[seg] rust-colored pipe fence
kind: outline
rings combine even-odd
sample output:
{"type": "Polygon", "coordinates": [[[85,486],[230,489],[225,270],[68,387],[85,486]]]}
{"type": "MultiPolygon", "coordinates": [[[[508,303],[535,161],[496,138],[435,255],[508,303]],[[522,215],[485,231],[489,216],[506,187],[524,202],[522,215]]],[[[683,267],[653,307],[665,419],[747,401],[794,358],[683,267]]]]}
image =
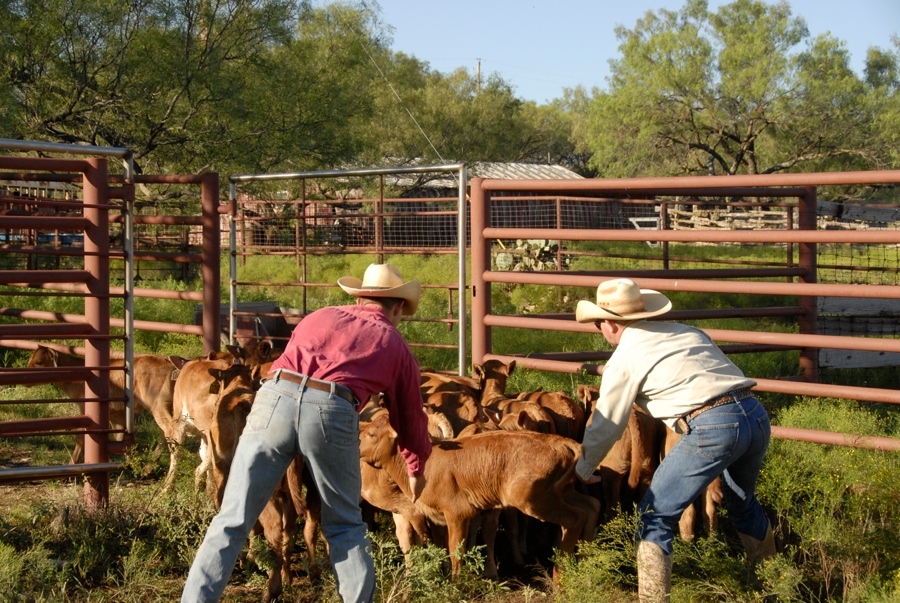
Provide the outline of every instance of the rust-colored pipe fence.
{"type": "MultiPolygon", "coordinates": [[[[472,291],[472,363],[480,363],[492,357],[515,362],[522,368],[577,374],[602,375],[603,365],[591,362],[608,358],[609,352],[502,354],[492,350],[492,329],[496,327],[596,333],[596,326],[576,324],[573,315],[540,316],[492,314],[492,287],[494,283],[586,287],[585,298],[592,298],[599,282],[624,275],[646,288],[671,291],[798,296],[799,306],[767,309],[762,314],[798,317],[799,334],[711,329],[705,331],[728,351],[738,344],[753,350],[797,349],[800,353],[800,379],[778,380],[752,375],[759,391],[799,395],[837,397],[858,400],[900,404],[899,390],[818,384],[818,350],[824,348],[900,353],[900,340],[890,338],[816,335],[817,297],[828,296],[900,300],[900,285],[817,284],[816,245],[836,243],[900,245],[900,230],[816,230],[817,187],[825,185],[900,184],[900,171],[857,172],[708,177],[565,180],[489,180],[476,178],[471,181],[472,291]],[[655,198],[661,196],[782,197],[796,195],[800,217],[792,230],[675,230],[524,228],[495,227],[492,223],[492,199],[511,194],[550,195],[577,194],[586,196],[655,198]],[[492,270],[492,241],[520,239],[567,241],[645,241],[699,243],[774,243],[798,245],[798,265],[771,269],[649,270],[522,272],[492,270]],[[786,276],[787,282],[721,280],[786,276]]],[[[900,451],[900,440],[775,427],[772,433],[778,438],[900,451]]],[[[711,318],[737,314],[728,310],[697,311],[674,311],[663,319],[711,318]]]]}
{"type": "MultiPolygon", "coordinates": [[[[0,368],[0,385],[64,382],[85,382],[85,397],[71,402],[84,402],[84,415],[0,422],[0,437],[85,435],[84,463],[62,466],[9,468],[0,470],[0,483],[85,475],[85,499],[90,506],[102,505],[108,499],[109,471],[120,469],[122,464],[110,462],[110,453],[122,453],[134,442],[133,361],[134,329],[192,334],[202,337],[204,353],[220,348],[220,214],[227,210],[220,206],[218,174],[133,176],[129,150],[0,140],[0,146],[27,151],[98,155],[103,157],[78,160],[8,156],[0,157],[0,180],[10,182],[68,183],[81,186],[83,200],[39,198],[35,196],[2,195],[3,204],[12,209],[0,219],[4,236],[0,249],[14,257],[26,256],[29,267],[37,256],[65,257],[84,262],[81,269],[0,270],[0,283],[16,289],[5,292],[8,297],[83,297],[85,314],[48,312],[24,308],[0,307],[0,315],[37,322],[0,325],[0,346],[33,350],[42,345],[66,353],[84,355],[85,368],[0,368]],[[157,216],[134,215],[134,184],[200,185],[201,216],[157,216]],[[203,291],[189,292],[134,287],[133,267],[136,260],[201,264],[203,291]],[[200,227],[200,253],[134,253],[134,223],[178,225],[200,227]],[[133,303],[136,297],[179,300],[202,304],[202,325],[187,325],[135,319],[133,303]],[[123,433],[109,427],[109,374],[113,370],[124,370],[126,387],[126,426],[123,433]],[[106,157],[121,157],[126,164],[125,176],[108,174],[106,157]],[[123,317],[110,316],[110,299],[123,299],[123,317]],[[121,248],[111,248],[111,223],[121,228],[121,248]],[[70,346],[40,340],[84,338],[84,346],[70,346]],[[80,245],[59,245],[60,232],[84,242],[80,245]],[[111,260],[123,269],[114,276],[124,284],[112,287],[111,260]],[[125,352],[111,352],[110,340],[123,339],[125,352]],[[125,369],[110,367],[112,356],[125,357],[125,369]],[[50,245],[41,245],[38,233],[54,232],[50,245]],[[109,435],[122,434],[123,441],[110,441],[109,435]],[[124,335],[111,335],[111,328],[123,329],[124,335]],[[59,211],[81,215],[57,216],[59,211]]],[[[42,399],[5,401],[14,404],[56,402],[42,399]]]]}

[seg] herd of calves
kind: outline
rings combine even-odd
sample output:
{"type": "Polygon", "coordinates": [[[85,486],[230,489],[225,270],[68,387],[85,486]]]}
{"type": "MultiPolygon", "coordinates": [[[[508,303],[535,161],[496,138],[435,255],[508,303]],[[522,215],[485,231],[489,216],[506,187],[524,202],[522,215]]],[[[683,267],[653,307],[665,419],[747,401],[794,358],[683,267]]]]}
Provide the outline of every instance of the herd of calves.
{"type": "MultiPolygon", "coordinates": [[[[363,509],[391,512],[401,550],[406,554],[412,546],[429,541],[461,553],[477,542],[484,545],[486,577],[498,577],[494,540],[502,525],[511,564],[524,565],[537,526],[556,531],[549,536],[560,553],[573,553],[579,540],[593,538],[598,526],[620,511],[630,512],[643,495],[658,464],[679,437],[670,428],[635,408],[623,435],[597,469],[603,480],[593,487],[579,483],[573,471],[580,452],[580,442],[598,394],[597,386],[578,385],[577,400],[566,393],[541,391],[508,393],[505,386],[516,365],[492,359],[474,367],[472,378],[422,370],[421,389],[434,449],[426,465],[426,488],[415,505],[409,497],[405,462],[399,453],[395,434],[376,398],[368,401],[359,418],[363,509]]],[[[187,433],[200,433],[200,464],[195,472],[195,488],[203,484],[216,505],[220,505],[231,462],[259,382],[280,352],[263,343],[228,347],[228,351],[189,360],[173,356],[137,355],[134,364],[134,410],[148,410],[162,431],[171,457],[163,490],[171,488],[187,433]]],[[[314,578],[318,567],[316,549],[321,504],[300,456],[296,458],[254,527],[254,535],[263,535],[275,553],[276,567],[272,568],[263,600],[272,600],[282,592],[282,583],[291,580],[289,559],[299,520],[303,516],[308,572],[314,578]]],[[[718,479],[681,519],[678,530],[683,539],[692,539],[697,530],[715,530],[715,508],[722,500],[718,479]]],[[[112,370],[110,374],[110,427],[114,430],[125,430],[124,396],[124,373],[112,370]]],[[[44,368],[84,366],[84,359],[40,345],[27,366],[44,368]]],[[[55,383],[69,398],[84,399],[83,383],[62,381],[55,383]]],[[[78,462],[83,449],[83,436],[73,451],[71,462],[78,462]]],[[[450,554],[451,574],[459,573],[460,557],[450,554]]]]}

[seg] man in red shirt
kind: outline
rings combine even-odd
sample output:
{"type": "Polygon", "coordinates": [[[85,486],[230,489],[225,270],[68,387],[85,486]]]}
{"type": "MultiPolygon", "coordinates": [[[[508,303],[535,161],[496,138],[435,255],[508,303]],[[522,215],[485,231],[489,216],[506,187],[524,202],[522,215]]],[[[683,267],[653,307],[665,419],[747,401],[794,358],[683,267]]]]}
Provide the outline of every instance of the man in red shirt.
{"type": "Polygon", "coordinates": [[[327,307],[309,314],[295,328],[285,351],[275,363],[256,396],[232,464],[220,511],[212,521],[191,568],[182,595],[182,603],[219,601],[250,531],[293,458],[301,453],[322,498],[322,527],[340,595],[344,603],[370,603],[374,598],[375,572],[359,503],[361,486],[359,450],[358,412],[370,396],[381,393],[406,463],[414,501],[424,488],[424,467],[432,449],[421,395],[419,364],[397,328],[403,316],[415,313],[422,288],[418,280],[405,281],[392,264],[371,264],[361,280],[348,276],[337,280],[340,287],[356,298],[356,305],[327,307]]]}

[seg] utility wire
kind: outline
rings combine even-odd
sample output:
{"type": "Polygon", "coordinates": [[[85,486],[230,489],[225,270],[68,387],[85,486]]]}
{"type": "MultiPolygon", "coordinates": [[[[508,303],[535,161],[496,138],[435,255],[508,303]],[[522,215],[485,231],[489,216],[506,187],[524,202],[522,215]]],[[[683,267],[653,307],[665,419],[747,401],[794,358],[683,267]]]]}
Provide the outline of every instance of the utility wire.
{"type": "Polygon", "coordinates": [[[384,80],[402,107],[407,113],[419,131],[439,158],[441,162],[446,162],[427,134],[418,122],[393,85],[378,64],[365,42],[361,33],[351,26],[350,28],[357,36],[363,49],[378,72],[384,80]]]}

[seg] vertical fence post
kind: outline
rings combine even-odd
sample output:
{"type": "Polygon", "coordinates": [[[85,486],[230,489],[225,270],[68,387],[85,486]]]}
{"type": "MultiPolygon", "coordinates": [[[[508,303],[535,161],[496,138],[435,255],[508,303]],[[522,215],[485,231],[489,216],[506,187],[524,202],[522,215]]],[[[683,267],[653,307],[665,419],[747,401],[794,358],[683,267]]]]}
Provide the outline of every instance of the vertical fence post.
{"type": "MultiPolygon", "coordinates": [[[[799,197],[798,225],[800,230],[817,230],[817,189],[813,187],[807,187],[807,192],[799,197]]],[[[803,283],[817,283],[817,245],[813,243],[800,243],[799,245],[799,266],[804,269],[804,276],[800,277],[803,283]]],[[[817,334],[817,316],[818,308],[817,296],[800,296],[799,303],[804,308],[804,312],[799,318],[799,330],[801,334],[817,334]]],[[[819,349],[810,347],[801,349],[799,362],[801,371],[805,379],[810,382],[818,382],[818,359],[819,349]]]]}
{"type": "Polygon", "coordinates": [[[308,226],[309,214],[313,213],[308,203],[307,194],[306,178],[300,180],[302,216],[301,235],[303,260],[301,272],[301,278],[304,285],[301,289],[302,291],[302,315],[304,316],[309,313],[308,302],[308,287],[305,285],[309,282],[308,265],[308,226]]]}
{"type": "Polygon", "coordinates": [[[384,195],[384,175],[378,175],[379,189],[379,195],[376,201],[375,214],[376,218],[375,227],[375,251],[377,259],[377,263],[383,263],[384,253],[384,226],[385,222],[384,215],[385,208],[384,195]]]}
{"type": "Polygon", "coordinates": [[[481,364],[484,360],[484,356],[491,351],[491,330],[485,323],[485,319],[491,308],[491,296],[490,285],[484,280],[484,272],[491,270],[490,255],[490,243],[485,239],[484,230],[490,220],[490,196],[482,189],[483,178],[473,178],[470,184],[471,212],[471,256],[472,268],[471,272],[472,292],[472,364],[481,364]]]}
{"type": "Polygon", "coordinates": [[[458,176],[459,181],[457,225],[458,263],[458,374],[464,376],[467,362],[466,335],[468,326],[466,316],[467,308],[466,263],[467,238],[466,227],[468,222],[467,201],[467,170],[466,165],[462,164],[459,169],[458,176]]]}
{"type": "MultiPolygon", "coordinates": [[[[108,206],[109,201],[107,160],[103,158],[92,158],[85,161],[90,167],[83,175],[84,216],[89,223],[84,235],[84,268],[90,275],[87,285],[87,295],[84,301],[84,314],[93,334],[100,337],[88,337],[85,341],[85,366],[95,367],[85,384],[85,413],[92,421],[91,432],[85,435],[84,456],[85,465],[107,463],[109,459],[109,373],[101,367],[110,366],[109,338],[104,336],[109,334],[110,313],[109,290],[109,233],[108,206]]],[[[90,509],[98,509],[107,505],[109,493],[109,474],[105,472],[87,474],[84,485],[85,504],[90,509]]]]}
{"type": "MultiPolygon", "coordinates": [[[[661,230],[669,230],[669,216],[668,209],[669,205],[668,202],[664,201],[659,204],[659,221],[661,230]]],[[[661,241],[662,261],[662,266],[665,271],[669,269],[669,241],[661,241]]]]}
{"type": "MultiPolygon", "coordinates": [[[[786,265],[789,269],[794,266],[794,246],[793,242],[788,242],[786,248],[786,265]]],[[[786,208],[786,230],[790,231],[794,229],[794,208],[789,205],[786,208]]],[[[785,278],[788,283],[792,282],[793,278],[789,276],[785,278]]]]}
{"type": "Polygon", "coordinates": [[[221,274],[219,253],[221,244],[220,214],[218,210],[219,200],[219,178],[217,173],[205,173],[201,177],[202,231],[202,245],[201,252],[202,260],[203,304],[203,343],[204,353],[220,350],[221,345],[221,318],[220,314],[221,274]]]}

